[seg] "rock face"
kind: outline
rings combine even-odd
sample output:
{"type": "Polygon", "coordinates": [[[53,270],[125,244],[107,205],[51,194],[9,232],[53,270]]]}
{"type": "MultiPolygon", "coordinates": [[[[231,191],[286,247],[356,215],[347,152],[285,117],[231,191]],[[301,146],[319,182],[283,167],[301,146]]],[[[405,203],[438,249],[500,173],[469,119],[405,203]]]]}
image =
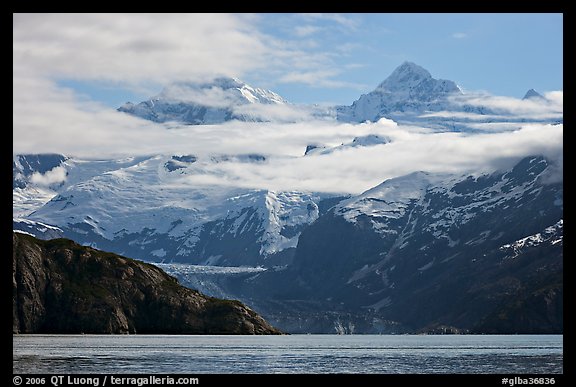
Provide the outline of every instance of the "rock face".
{"type": "Polygon", "coordinates": [[[156,267],[145,263],[80,245],[66,239],[43,241],[28,235],[13,232],[13,333],[109,333],[170,334],[281,334],[259,315],[238,301],[217,299],[181,286],[177,280],[156,267]]]}
{"type": "MultiPolygon", "coordinates": [[[[356,333],[453,332],[498,333],[563,333],[563,186],[552,163],[539,155],[523,159],[511,169],[468,177],[418,172],[388,180],[360,195],[341,201],[305,229],[300,236],[292,264],[284,270],[262,272],[231,294],[248,293],[239,299],[256,298],[263,293],[277,304],[250,304],[269,320],[281,326],[282,316],[286,314],[278,305],[306,317],[317,315],[334,315],[334,328],[354,326],[356,333]],[[378,321],[378,324],[366,324],[366,320],[378,321]]],[[[310,325],[302,328],[290,325],[290,332],[326,330],[326,326],[310,325]]]]}

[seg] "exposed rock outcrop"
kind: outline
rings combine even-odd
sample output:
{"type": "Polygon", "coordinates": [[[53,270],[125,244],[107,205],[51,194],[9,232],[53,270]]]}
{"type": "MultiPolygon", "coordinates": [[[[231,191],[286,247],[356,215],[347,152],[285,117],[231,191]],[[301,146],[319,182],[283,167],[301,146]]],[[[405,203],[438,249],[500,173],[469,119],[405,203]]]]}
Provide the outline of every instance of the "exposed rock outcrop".
{"type": "Polygon", "coordinates": [[[191,289],[181,286],[176,279],[153,265],[83,246],[67,239],[40,240],[25,234],[13,233],[13,333],[128,333],[151,334],[277,334],[282,333],[270,325],[259,315],[238,301],[213,298],[191,289]]]}

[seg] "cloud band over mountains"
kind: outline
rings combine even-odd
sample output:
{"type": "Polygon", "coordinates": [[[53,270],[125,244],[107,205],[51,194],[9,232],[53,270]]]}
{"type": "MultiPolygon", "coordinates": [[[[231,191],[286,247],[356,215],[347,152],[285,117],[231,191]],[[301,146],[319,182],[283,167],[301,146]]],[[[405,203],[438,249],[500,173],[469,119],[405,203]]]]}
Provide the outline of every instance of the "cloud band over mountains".
{"type": "MultiPolygon", "coordinates": [[[[497,114],[490,123],[477,123],[477,133],[440,133],[425,126],[398,125],[390,120],[361,124],[348,124],[316,119],[306,109],[291,105],[265,106],[247,105],[236,108],[257,116],[276,117],[273,123],[229,122],[221,125],[195,126],[159,124],[133,117],[86,98],[58,84],[59,79],[91,80],[121,83],[137,89],[150,81],[165,83],[180,79],[199,80],[221,75],[236,76],[267,66],[283,71],[278,78],[289,79],[293,67],[300,74],[321,73],[318,84],[328,84],[335,72],[320,66],[329,62],[329,54],[320,51],[314,56],[262,33],[255,25],[254,15],[163,15],[61,15],[14,15],[13,76],[13,153],[60,153],[70,156],[95,159],[158,154],[262,154],[268,156],[266,162],[256,164],[220,163],[204,173],[185,176],[192,184],[230,184],[253,188],[290,189],[358,193],[388,178],[419,170],[438,172],[473,171],[495,168],[530,154],[542,154],[561,161],[563,149],[563,126],[521,122],[525,118],[543,117],[563,111],[563,92],[555,91],[545,93],[548,103],[544,105],[512,98],[478,94],[467,100],[468,104],[489,106],[495,111],[509,114],[504,123],[497,114]],[[367,147],[345,148],[323,155],[302,156],[308,144],[319,144],[334,147],[367,134],[385,135],[392,139],[391,143],[367,147]]],[[[429,117],[476,120],[475,113],[434,112],[429,117]]],[[[306,36],[315,32],[312,27],[299,32],[306,36]]],[[[213,103],[226,105],[226,101],[218,100],[213,103]]]]}

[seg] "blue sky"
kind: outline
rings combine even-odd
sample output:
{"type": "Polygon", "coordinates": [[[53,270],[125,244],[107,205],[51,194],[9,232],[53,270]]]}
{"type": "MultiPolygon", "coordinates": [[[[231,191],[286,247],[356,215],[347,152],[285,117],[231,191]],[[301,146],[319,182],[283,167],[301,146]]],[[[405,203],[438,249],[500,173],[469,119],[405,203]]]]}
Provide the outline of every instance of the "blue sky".
{"type": "Polygon", "coordinates": [[[98,15],[73,18],[60,15],[38,18],[28,15],[14,15],[15,53],[20,53],[18,45],[28,48],[27,56],[17,56],[16,60],[36,61],[31,67],[47,65],[40,73],[64,88],[71,88],[79,98],[97,101],[115,108],[126,101],[140,101],[158,93],[164,84],[183,78],[199,79],[217,75],[235,76],[254,86],[271,89],[293,103],[350,104],[362,94],[371,91],[404,61],[412,61],[427,69],[434,77],[453,80],[465,90],[486,91],[494,95],[521,97],[530,87],[543,92],[563,89],[563,14],[386,14],[311,14],[201,15],[202,21],[195,15],[178,15],[146,18],[133,15],[98,15]],[[36,58],[29,52],[36,47],[40,52],[36,58]],[[116,38],[126,43],[114,45],[116,38]]]}
{"type": "Polygon", "coordinates": [[[309,40],[315,42],[318,48],[334,53],[334,70],[340,72],[333,78],[354,87],[312,87],[302,84],[278,84],[275,89],[280,93],[302,102],[331,101],[348,104],[358,97],[358,92],[365,93],[373,89],[404,61],[412,61],[429,70],[434,77],[453,80],[466,90],[484,90],[497,95],[521,97],[529,87],[542,91],[559,90],[563,89],[563,18],[561,14],[344,14],[348,24],[328,19],[312,18],[302,23],[302,17],[273,16],[263,24],[265,31],[288,40],[294,34],[292,26],[299,20],[302,26],[308,25],[319,28],[306,36],[299,37],[302,42],[309,40]],[[294,24],[288,22],[294,19],[294,24]]]}

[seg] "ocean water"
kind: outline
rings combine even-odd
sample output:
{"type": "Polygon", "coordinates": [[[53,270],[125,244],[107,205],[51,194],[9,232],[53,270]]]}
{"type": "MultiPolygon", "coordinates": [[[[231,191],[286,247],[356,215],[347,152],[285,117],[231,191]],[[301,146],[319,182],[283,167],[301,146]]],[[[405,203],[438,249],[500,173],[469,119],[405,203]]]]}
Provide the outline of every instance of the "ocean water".
{"type": "Polygon", "coordinates": [[[274,336],[168,335],[13,335],[13,373],[83,373],[112,374],[129,373],[198,374],[202,373],[235,374],[313,373],[318,374],[342,373],[415,374],[495,374],[563,374],[563,335],[296,335],[274,336]]]}

